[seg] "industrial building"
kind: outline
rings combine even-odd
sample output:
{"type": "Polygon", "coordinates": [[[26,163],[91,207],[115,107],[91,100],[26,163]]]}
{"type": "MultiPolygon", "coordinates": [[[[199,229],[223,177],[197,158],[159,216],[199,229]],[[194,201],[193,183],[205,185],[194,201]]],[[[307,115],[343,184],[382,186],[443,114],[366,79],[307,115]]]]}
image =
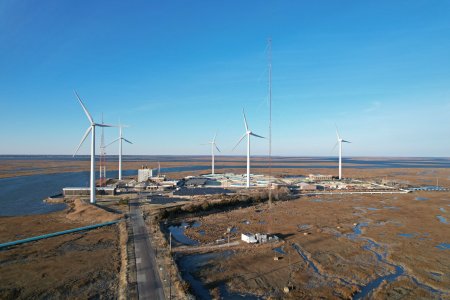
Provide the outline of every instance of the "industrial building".
{"type": "Polygon", "coordinates": [[[317,190],[317,185],[304,182],[299,183],[298,185],[300,189],[300,190],[304,190],[311,191],[317,190]]]}
{"type": "Polygon", "coordinates": [[[333,180],[333,176],[331,175],[314,174],[310,174],[308,178],[312,181],[329,181],[333,180]]]}
{"type": "MultiPolygon", "coordinates": [[[[204,186],[211,186],[227,188],[246,188],[247,177],[246,174],[223,173],[225,174],[209,174],[201,176],[208,179],[204,186]]],[[[270,177],[263,175],[250,174],[250,187],[259,188],[268,187],[270,177]]],[[[278,185],[283,183],[277,179],[272,178],[272,184],[278,185]]]]}
{"type": "Polygon", "coordinates": [[[150,169],[146,167],[142,167],[141,169],[138,169],[138,182],[142,182],[146,181],[151,178],[157,175],[157,169],[150,169]]]}

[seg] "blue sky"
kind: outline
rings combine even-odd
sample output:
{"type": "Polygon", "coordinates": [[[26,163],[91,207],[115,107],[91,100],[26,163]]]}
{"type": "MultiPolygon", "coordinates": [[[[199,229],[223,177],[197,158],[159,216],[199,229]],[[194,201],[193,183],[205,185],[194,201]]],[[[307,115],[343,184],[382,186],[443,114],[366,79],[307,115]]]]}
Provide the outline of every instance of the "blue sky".
{"type": "MultiPolygon", "coordinates": [[[[125,129],[125,136],[136,144],[125,147],[125,154],[209,154],[209,148],[200,144],[209,141],[217,130],[217,141],[224,154],[245,155],[245,144],[232,151],[233,146],[244,132],[241,110],[245,108],[251,129],[261,135],[268,136],[267,38],[273,39],[273,154],[278,155],[330,155],[336,138],[334,124],[338,124],[342,137],[354,142],[344,147],[344,155],[367,156],[448,156],[450,149],[450,1],[146,1],[29,1],[0,1],[0,140],[0,154],[72,154],[89,123],[72,93],[77,90],[95,119],[100,122],[102,112],[107,123],[118,123],[119,118],[132,127],[125,129]]],[[[253,140],[252,153],[262,155],[267,153],[268,141],[253,140]]],[[[107,142],[117,137],[117,129],[108,129],[105,134],[107,142]]],[[[87,142],[79,152],[86,155],[90,149],[87,142]]],[[[107,153],[117,154],[114,146],[107,153]]]]}

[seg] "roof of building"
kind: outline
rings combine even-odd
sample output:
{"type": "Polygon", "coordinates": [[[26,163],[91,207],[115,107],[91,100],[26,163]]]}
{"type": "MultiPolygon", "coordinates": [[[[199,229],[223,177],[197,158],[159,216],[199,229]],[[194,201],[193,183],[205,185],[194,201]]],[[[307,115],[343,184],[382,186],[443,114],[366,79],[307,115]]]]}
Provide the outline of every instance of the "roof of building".
{"type": "Polygon", "coordinates": [[[201,185],[205,185],[207,181],[207,179],[205,178],[190,178],[185,181],[185,185],[194,185],[198,186],[201,185]]]}

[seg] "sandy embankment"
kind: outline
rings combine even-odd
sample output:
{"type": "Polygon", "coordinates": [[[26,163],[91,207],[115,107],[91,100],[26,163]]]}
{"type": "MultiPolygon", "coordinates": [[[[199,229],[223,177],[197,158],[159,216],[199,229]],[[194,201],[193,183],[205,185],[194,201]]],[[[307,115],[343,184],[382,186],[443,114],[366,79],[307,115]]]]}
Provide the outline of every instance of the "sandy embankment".
{"type": "Polygon", "coordinates": [[[123,217],[123,214],[115,214],[107,211],[100,207],[87,203],[80,199],[75,199],[73,203],[73,207],[70,208],[66,214],[66,218],[73,221],[80,220],[85,220],[94,223],[100,223],[112,221],[117,220],[123,217]]]}

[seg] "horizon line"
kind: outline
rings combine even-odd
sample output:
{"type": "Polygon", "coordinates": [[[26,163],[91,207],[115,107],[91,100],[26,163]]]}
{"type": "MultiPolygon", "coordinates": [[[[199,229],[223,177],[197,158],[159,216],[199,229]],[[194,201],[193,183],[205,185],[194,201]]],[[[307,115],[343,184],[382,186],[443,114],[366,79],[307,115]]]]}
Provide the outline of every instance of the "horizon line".
{"type": "MultiPolygon", "coordinates": [[[[373,156],[351,155],[349,156],[342,156],[344,157],[351,158],[355,157],[360,158],[441,158],[450,159],[450,157],[446,156],[432,156],[434,155],[426,156],[407,156],[389,155],[385,155],[373,156]]],[[[200,157],[210,157],[210,154],[122,154],[122,156],[158,156],[165,157],[163,156],[184,157],[191,157],[195,156],[200,157]]],[[[338,157],[338,155],[272,155],[272,157],[284,157],[307,158],[321,158],[338,157]]],[[[73,154],[0,154],[0,157],[5,156],[73,156],[73,154]]],[[[215,157],[246,157],[246,155],[217,155],[216,153],[215,157]]],[[[252,157],[264,158],[268,158],[268,155],[252,155],[252,157]]],[[[91,154],[82,154],[74,156],[74,158],[79,157],[86,156],[90,158],[91,154]]],[[[106,157],[118,156],[118,154],[107,154],[106,157]]],[[[94,156],[100,156],[98,153],[94,156]]]]}

